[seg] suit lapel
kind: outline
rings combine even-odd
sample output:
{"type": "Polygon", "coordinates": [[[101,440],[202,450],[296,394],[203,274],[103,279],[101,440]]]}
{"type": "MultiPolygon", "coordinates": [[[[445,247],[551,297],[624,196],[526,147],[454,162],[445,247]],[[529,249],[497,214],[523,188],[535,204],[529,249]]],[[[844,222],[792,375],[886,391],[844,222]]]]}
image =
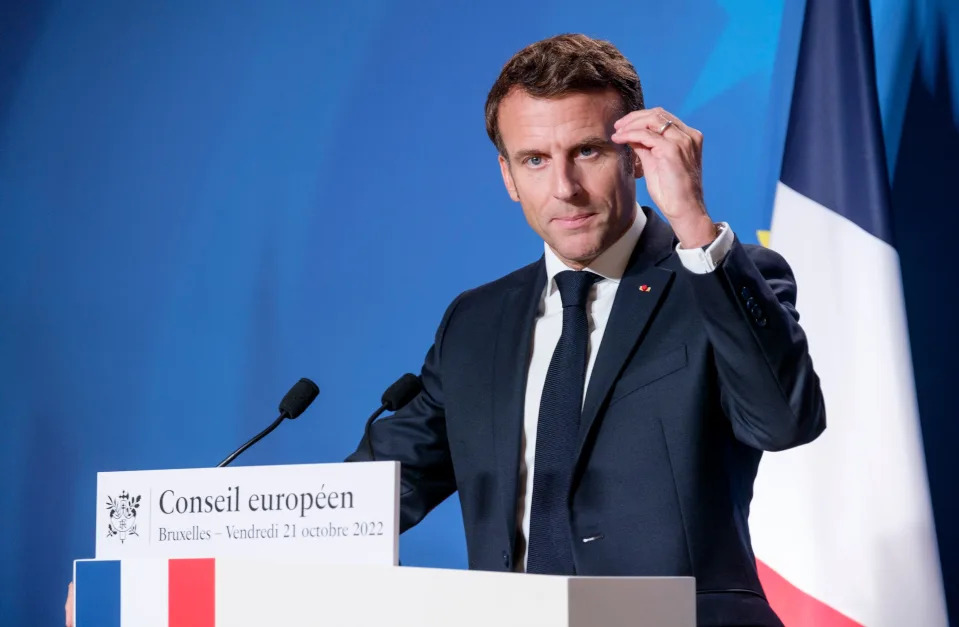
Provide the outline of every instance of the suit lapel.
{"type": "Polygon", "coordinates": [[[630,355],[656,311],[658,305],[668,290],[674,276],[673,271],[655,266],[673,252],[674,238],[671,228],[651,211],[647,211],[648,219],[616,294],[612,308],[590,379],[581,416],[577,454],[578,459],[601,407],[630,355]]]}
{"type": "Polygon", "coordinates": [[[510,547],[514,545],[516,530],[516,515],[519,459],[523,429],[527,375],[532,343],[532,329],[546,281],[545,261],[541,260],[531,268],[527,278],[509,290],[503,298],[494,360],[493,417],[493,431],[498,483],[503,500],[503,507],[508,516],[506,521],[509,535],[510,547]]]}

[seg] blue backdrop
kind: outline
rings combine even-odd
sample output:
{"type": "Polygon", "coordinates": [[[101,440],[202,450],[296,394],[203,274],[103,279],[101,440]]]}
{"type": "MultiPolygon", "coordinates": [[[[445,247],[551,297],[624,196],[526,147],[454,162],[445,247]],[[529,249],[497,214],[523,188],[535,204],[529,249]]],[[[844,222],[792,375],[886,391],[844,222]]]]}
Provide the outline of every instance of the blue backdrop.
{"type": "MultiPolygon", "coordinates": [[[[504,191],[483,123],[483,101],[502,64],[523,45],[558,32],[577,31],[612,40],[635,63],[644,84],[647,104],[664,106],[705,133],[705,183],[708,208],[748,242],[769,225],[801,24],[803,0],[673,0],[669,2],[530,4],[492,0],[470,8],[447,2],[63,2],[38,0],[0,4],[0,410],[5,434],[0,440],[0,622],[11,625],[59,624],[72,558],[93,556],[96,471],[211,466],[271,420],[277,400],[300,375],[315,379],[323,392],[308,413],[247,453],[240,464],[338,461],[352,450],[383,388],[404,371],[417,370],[444,308],[456,294],[537,258],[542,246],[504,191]]],[[[943,0],[875,0],[873,4],[880,92],[896,209],[893,227],[902,256],[923,424],[946,583],[953,615],[959,614],[959,512],[951,490],[959,435],[947,394],[959,337],[949,312],[952,294],[930,270],[948,271],[959,223],[949,182],[959,170],[959,3],[943,0]]],[[[454,497],[400,541],[405,564],[466,567],[458,505],[454,497]]]]}

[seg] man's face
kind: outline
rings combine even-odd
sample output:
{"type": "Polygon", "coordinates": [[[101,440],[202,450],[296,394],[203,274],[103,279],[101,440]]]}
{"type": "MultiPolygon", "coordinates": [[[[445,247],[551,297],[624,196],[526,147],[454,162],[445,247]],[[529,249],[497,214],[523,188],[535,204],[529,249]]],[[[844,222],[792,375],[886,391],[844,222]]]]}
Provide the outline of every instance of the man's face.
{"type": "Polygon", "coordinates": [[[602,92],[576,93],[549,99],[534,98],[521,89],[514,89],[500,103],[498,114],[499,130],[508,158],[499,157],[504,182],[511,197],[520,203],[528,223],[568,266],[581,270],[612,244],[627,230],[635,217],[635,178],[642,173],[622,146],[609,140],[614,130],[613,123],[624,114],[621,98],[613,88],[602,92]]]}

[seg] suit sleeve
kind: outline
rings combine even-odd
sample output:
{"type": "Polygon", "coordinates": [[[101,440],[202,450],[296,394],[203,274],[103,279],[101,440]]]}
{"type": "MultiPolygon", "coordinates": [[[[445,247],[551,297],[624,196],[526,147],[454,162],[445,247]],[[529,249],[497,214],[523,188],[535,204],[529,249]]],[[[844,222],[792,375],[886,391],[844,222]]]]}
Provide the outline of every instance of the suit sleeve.
{"type": "Polygon", "coordinates": [[[737,239],[719,267],[709,274],[690,274],[695,296],[700,306],[710,341],[713,347],[721,392],[721,401],[737,439],[754,448],[773,451],[786,449],[814,440],[826,427],[825,409],[819,379],[814,370],[796,307],[797,285],[788,264],[778,253],[761,247],[742,245],[737,239]]]}
{"type": "MultiPolygon", "coordinates": [[[[411,402],[389,417],[379,420],[372,425],[371,436],[375,456],[378,461],[391,460],[401,462],[400,511],[400,532],[405,531],[420,522],[427,514],[455,491],[456,485],[447,436],[441,376],[442,346],[445,330],[462,294],[448,308],[436,334],[434,343],[427,353],[421,372],[423,389],[411,402]]],[[[357,448],[345,461],[370,461],[367,440],[365,434],[357,448]]]]}

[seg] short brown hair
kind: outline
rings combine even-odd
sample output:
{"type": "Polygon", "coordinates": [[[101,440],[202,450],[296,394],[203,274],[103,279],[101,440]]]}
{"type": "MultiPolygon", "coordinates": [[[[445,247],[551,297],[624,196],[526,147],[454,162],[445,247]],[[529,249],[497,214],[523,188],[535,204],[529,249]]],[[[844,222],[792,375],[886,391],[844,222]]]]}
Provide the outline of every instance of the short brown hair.
{"type": "Polygon", "coordinates": [[[613,88],[621,95],[625,109],[623,113],[644,108],[640,81],[635,68],[612,43],[579,34],[561,34],[529,45],[518,52],[506,63],[488,95],[485,111],[487,133],[501,155],[507,157],[498,126],[498,109],[501,102],[514,88],[519,88],[536,98],[552,98],[576,92],[598,91],[613,88]]]}

